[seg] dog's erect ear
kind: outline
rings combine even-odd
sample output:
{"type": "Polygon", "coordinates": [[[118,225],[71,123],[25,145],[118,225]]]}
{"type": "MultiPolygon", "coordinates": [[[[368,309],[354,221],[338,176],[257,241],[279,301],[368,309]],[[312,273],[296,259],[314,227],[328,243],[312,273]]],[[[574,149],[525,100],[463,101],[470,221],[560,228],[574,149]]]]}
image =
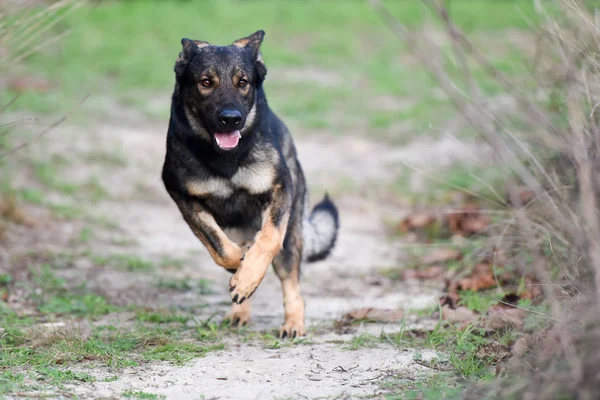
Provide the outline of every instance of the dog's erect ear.
{"type": "Polygon", "coordinates": [[[265,33],[263,30],[259,30],[251,35],[237,40],[232,45],[241,48],[250,48],[254,54],[258,54],[260,46],[263,40],[265,33]]]}
{"type": "Polygon", "coordinates": [[[267,71],[260,50],[260,46],[266,33],[262,30],[259,30],[251,35],[237,40],[232,45],[241,48],[249,48],[254,56],[257,63],[258,71],[261,81],[265,76],[267,71]]]}
{"type": "Polygon", "coordinates": [[[211,45],[207,42],[195,40],[184,38],[181,41],[182,46],[182,50],[177,58],[174,70],[178,75],[182,73],[185,68],[192,58],[194,54],[197,50],[211,45]]]}

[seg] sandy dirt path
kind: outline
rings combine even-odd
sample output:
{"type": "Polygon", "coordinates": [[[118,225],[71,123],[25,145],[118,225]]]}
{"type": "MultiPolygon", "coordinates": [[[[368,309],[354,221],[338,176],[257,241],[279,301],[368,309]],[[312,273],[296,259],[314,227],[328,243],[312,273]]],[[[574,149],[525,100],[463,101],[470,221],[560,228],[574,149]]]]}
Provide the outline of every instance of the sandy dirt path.
{"type": "MultiPolygon", "coordinates": [[[[402,174],[407,173],[404,162],[424,168],[442,168],[454,159],[464,157],[464,145],[447,136],[437,140],[422,138],[402,147],[394,147],[356,136],[332,137],[316,134],[296,133],[295,138],[300,158],[311,189],[311,202],[318,201],[328,189],[340,209],[341,229],[337,246],[328,260],[303,268],[302,289],[306,299],[308,339],[302,344],[269,349],[262,344],[233,335],[226,336],[224,350],[213,352],[184,366],[175,366],[168,363],[151,363],[121,371],[116,381],[102,383],[102,378],[114,375],[112,371],[87,365],[79,367],[97,378],[96,382],[69,386],[80,398],[118,398],[126,391],[141,391],[165,396],[170,399],[201,399],[350,398],[377,396],[382,393],[381,383],[393,377],[412,379],[432,372],[414,361],[415,349],[401,349],[384,343],[352,350],[347,349],[348,341],[364,332],[376,334],[397,331],[400,326],[371,324],[357,327],[350,333],[335,333],[333,323],[351,309],[368,306],[388,308],[420,309],[434,304],[437,292],[431,288],[388,281],[379,274],[380,269],[399,267],[403,260],[402,240],[388,236],[385,224],[397,221],[409,211],[389,193],[389,185],[402,174]]],[[[52,154],[67,154],[69,160],[59,173],[62,179],[84,182],[94,177],[108,193],[102,200],[76,202],[92,217],[110,221],[111,228],[95,228],[92,252],[107,256],[124,252],[155,261],[167,258],[182,260],[177,268],[164,267],[151,274],[103,268],[81,261],[61,273],[75,282],[85,280],[90,289],[105,295],[116,304],[143,304],[150,308],[176,307],[184,310],[200,301],[210,304],[198,311],[198,320],[215,315],[220,320],[228,309],[227,281],[230,275],[216,266],[186,225],[162,186],[160,173],[164,152],[166,123],[150,125],[132,111],[117,110],[123,122],[110,124],[66,125],[32,150],[34,157],[52,159],[52,154]],[[170,291],[156,286],[156,280],[169,278],[211,281],[212,294],[170,291]],[[108,157],[116,154],[124,159],[117,163],[108,157]]],[[[271,270],[253,297],[251,331],[263,332],[276,330],[283,321],[280,286],[271,270]]],[[[74,235],[81,226],[75,221],[60,228],[65,235],[74,235]]],[[[107,316],[110,324],[124,323],[126,316],[107,316]]],[[[420,323],[414,317],[409,323],[420,323]]]]}

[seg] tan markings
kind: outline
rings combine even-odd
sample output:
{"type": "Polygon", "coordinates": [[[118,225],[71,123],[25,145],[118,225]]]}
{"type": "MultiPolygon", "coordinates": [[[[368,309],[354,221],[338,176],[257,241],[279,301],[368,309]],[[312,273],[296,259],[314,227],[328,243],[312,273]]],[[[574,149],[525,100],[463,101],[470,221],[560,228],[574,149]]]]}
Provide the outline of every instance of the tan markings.
{"type": "Polygon", "coordinates": [[[232,45],[239,48],[244,48],[252,41],[256,39],[251,36],[250,37],[242,38],[235,41],[232,45]]]}
{"type": "Polygon", "coordinates": [[[210,46],[210,44],[209,43],[204,41],[194,40],[193,42],[196,44],[199,49],[210,46]]]}
{"type": "Polygon", "coordinates": [[[242,128],[241,132],[242,134],[248,129],[253,126],[252,125],[256,117],[256,103],[255,103],[248,114],[244,128],[242,128]]]}
{"type": "Polygon", "coordinates": [[[242,304],[233,304],[229,312],[225,315],[225,320],[229,322],[231,326],[236,327],[240,327],[244,326],[248,324],[250,320],[251,311],[250,300],[246,299],[242,304]]]}
{"type": "Polygon", "coordinates": [[[253,42],[258,42],[258,46],[261,43],[264,36],[264,32],[262,31],[258,31],[249,36],[236,40],[233,44],[234,46],[242,48],[253,42]]]}
{"type": "Polygon", "coordinates": [[[189,123],[193,131],[197,134],[208,140],[212,140],[211,136],[210,135],[204,127],[200,125],[191,110],[186,106],[184,106],[184,112],[189,123]]]}
{"type": "Polygon", "coordinates": [[[200,197],[209,195],[217,197],[227,197],[233,195],[233,190],[230,185],[226,180],[218,178],[209,178],[205,179],[191,179],[185,185],[187,190],[190,195],[200,197]]]}
{"type": "Polygon", "coordinates": [[[203,233],[193,227],[193,230],[196,235],[205,246],[213,259],[217,264],[227,269],[238,269],[241,263],[240,259],[243,257],[244,253],[241,247],[230,240],[216,222],[211,214],[204,211],[195,210],[194,218],[197,220],[198,225],[202,225],[211,229],[221,245],[222,255],[213,247],[203,233]]]}
{"type": "Polygon", "coordinates": [[[282,337],[287,337],[304,336],[305,334],[304,324],[305,312],[305,306],[303,298],[300,291],[297,275],[281,280],[282,286],[285,317],[284,323],[280,329],[279,336],[282,337]]]}
{"type": "Polygon", "coordinates": [[[271,216],[272,207],[268,207],[263,214],[263,224],[261,229],[256,235],[253,244],[246,253],[239,269],[231,278],[229,284],[232,289],[231,294],[233,299],[241,300],[243,298],[249,298],[256,289],[263,279],[274,257],[278,254],[282,247],[286,228],[289,217],[289,212],[283,217],[279,227],[274,226],[271,216]]]}
{"type": "Polygon", "coordinates": [[[220,79],[215,70],[212,68],[203,73],[200,79],[197,84],[197,88],[202,95],[207,95],[211,93],[214,89],[220,85],[220,79]],[[211,82],[209,87],[203,86],[203,81],[207,79],[211,82]]]}
{"type": "Polygon", "coordinates": [[[243,71],[239,70],[238,70],[233,77],[232,80],[233,85],[239,89],[241,93],[245,96],[247,95],[249,91],[250,85],[248,78],[244,73],[243,71]],[[245,85],[246,86],[240,87],[239,84],[242,79],[244,79],[247,81],[245,85]]]}
{"type": "Polygon", "coordinates": [[[271,163],[262,162],[258,162],[247,166],[240,167],[230,180],[237,187],[245,189],[252,194],[260,194],[272,190],[272,186],[275,175],[275,171],[271,163]]]}

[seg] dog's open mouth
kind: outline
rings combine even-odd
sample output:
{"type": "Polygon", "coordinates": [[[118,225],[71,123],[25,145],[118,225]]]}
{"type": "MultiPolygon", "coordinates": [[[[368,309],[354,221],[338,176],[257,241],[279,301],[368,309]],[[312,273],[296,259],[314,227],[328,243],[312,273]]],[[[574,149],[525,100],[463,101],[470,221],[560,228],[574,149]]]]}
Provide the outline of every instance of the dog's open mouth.
{"type": "Polygon", "coordinates": [[[214,132],[214,136],[218,146],[222,149],[229,150],[234,149],[238,144],[239,140],[241,137],[240,130],[229,132],[214,132]]]}

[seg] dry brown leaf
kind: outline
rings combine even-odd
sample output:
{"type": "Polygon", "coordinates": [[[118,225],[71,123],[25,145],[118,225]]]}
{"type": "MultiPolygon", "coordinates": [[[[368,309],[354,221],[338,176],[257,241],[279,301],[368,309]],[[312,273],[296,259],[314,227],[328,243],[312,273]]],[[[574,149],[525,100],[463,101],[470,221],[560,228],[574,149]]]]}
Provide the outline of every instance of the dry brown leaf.
{"type": "Polygon", "coordinates": [[[444,267],[438,265],[434,265],[420,271],[418,271],[418,277],[421,279],[425,280],[434,279],[439,277],[443,275],[446,270],[444,267]]]}
{"type": "Polygon", "coordinates": [[[424,280],[428,280],[437,278],[443,275],[445,271],[445,267],[434,265],[422,270],[410,269],[406,269],[401,272],[401,280],[410,280],[415,279],[424,280]]]}
{"type": "Polygon", "coordinates": [[[447,262],[450,261],[458,260],[462,258],[462,254],[459,250],[448,248],[438,248],[423,256],[421,260],[424,265],[428,265],[447,262]]]}
{"type": "Polygon", "coordinates": [[[412,230],[424,228],[436,222],[436,218],[433,214],[425,212],[417,213],[407,216],[399,225],[399,229],[404,232],[414,231],[412,230]]]}
{"type": "Polygon", "coordinates": [[[477,291],[492,288],[496,286],[497,284],[492,268],[490,264],[486,262],[477,264],[470,276],[459,280],[457,286],[458,290],[468,290],[477,291]]]}
{"type": "Polygon", "coordinates": [[[6,197],[0,200],[0,216],[8,221],[21,225],[31,227],[35,226],[34,221],[28,216],[25,213],[13,197],[6,197]]]}
{"type": "Polygon", "coordinates": [[[12,91],[18,93],[34,92],[43,93],[50,91],[52,89],[52,85],[49,81],[45,79],[40,77],[29,76],[27,77],[21,77],[10,79],[7,83],[7,87],[12,91]]]}
{"type": "Polygon", "coordinates": [[[488,311],[488,313],[485,319],[485,326],[489,329],[494,330],[498,330],[511,327],[519,330],[523,327],[523,321],[527,314],[525,310],[499,303],[491,307],[488,311]]]}
{"type": "MultiPolygon", "coordinates": [[[[524,186],[520,186],[516,188],[520,203],[520,207],[521,206],[525,206],[533,200],[535,199],[536,195],[535,191],[524,186]]],[[[511,197],[510,192],[507,191],[506,197],[509,205],[515,207],[519,206],[518,204],[513,204],[511,197]]]]}
{"type": "Polygon", "coordinates": [[[470,217],[465,219],[462,224],[462,229],[464,233],[471,234],[475,234],[483,232],[491,223],[491,219],[483,215],[479,215],[475,217],[470,217]]]}
{"type": "Polygon", "coordinates": [[[521,298],[531,300],[534,304],[541,299],[542,295],[542,291],[540,285],[532,276],[528,275],[524,277],[525,283],[525,291],[521,294],[521,298]]]}
{"type": "Polygon", "coordinates": [[[352,321],[353,320],[366,320],[376,322],[398,322],[402,320],[404,316],[404,310],[400,309],[391,309],[369,308],[362,308],[353,310],[348,313],[344,316],[344,319],[352,321]]]}
{"type": "Polygon", "coordinates": [[[493,363],[497,363],[506,359],[511,356],[511,349],[508,347],[503,345],[496,341],[485,344],[484,346],[480,347],[477,353],[477,357],[481,359],[486,359],[493,363]]]}
{"type": "Polygon", "coordinates": [[[441,311],[443,319],[449,322],[455,322],[466,323],[475,321],[477,318],[477,314],[473,311],[465,307],[460,306],[455,309],[450,308],[448,305],[443,305],[441,311]]]}
{"type": "Polygon", "coordinates": [[[403,280],[407,280],[418,279],[418,271],[414,269],[403,269],[401,273],[401,279],[403,280]]]}
{"type": "Polygon", "coordinates": [[[525,335],[516,340],[512,347],[511,353],[515,356],[520,357],[524,356],[527,351],[528,351],[530,347],[529,348],[528,340],[530,340],[530,335],[525,335]]]}
{"type": "Polygon", "coordinates": [[[446,214],[444,219],[451,233],[456,235],[467,236],[483,232],[491,223],[491,220],[488,216],[481,214],[479,205],[475,203],[468,203],[458,210],[454,210],[446,214]]]}

